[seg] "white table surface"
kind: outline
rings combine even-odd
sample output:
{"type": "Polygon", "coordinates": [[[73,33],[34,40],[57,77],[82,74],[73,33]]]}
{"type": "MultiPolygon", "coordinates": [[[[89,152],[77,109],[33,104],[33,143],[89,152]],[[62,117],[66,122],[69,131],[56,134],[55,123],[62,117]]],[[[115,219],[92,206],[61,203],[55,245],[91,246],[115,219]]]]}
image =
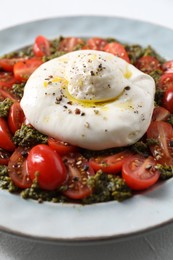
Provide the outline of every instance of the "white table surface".
{"type": "MultiPolygon", "coordinates": [[[[97,259],[101,260],[106,259],[110,260],[114,259],[119,260],[173,260],[173,225],[168,225],[163,228],[152,232],[143,234],[138,237],[129,238],[128,240],[105,244],[101,246],[99,245],[78,246],[74,247],[70,246],[62,246],[60,247],[54,244],[48,244],[16,237],[0,232],[0,260],[50,260],[58,259],[65,260],[89,260],[97,259]]],[[[91,14],[96,15],[107,15],[133,18],[160,24],[169,27],[173,29],[173,20],[172,16],[173,8],[173,0],[147,0],[143,1],[137,0],[67,0],[31,0],[27,1],[21,0],[7,0],[3,1],[1,0],[0,17],[0,29],[6,28],[17,24],[38,19],[68,15],[87,15],[91,14]]]]}

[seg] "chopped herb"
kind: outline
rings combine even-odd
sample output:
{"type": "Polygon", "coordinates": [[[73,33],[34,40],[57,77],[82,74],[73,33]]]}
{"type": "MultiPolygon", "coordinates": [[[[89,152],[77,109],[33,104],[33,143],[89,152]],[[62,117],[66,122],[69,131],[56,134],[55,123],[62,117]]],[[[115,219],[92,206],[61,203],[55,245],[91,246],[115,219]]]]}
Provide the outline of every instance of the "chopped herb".
{"type": "Polygon", "coordinates": [[[88,185],[92,188],[93,192],[91,195],[83,200],[83,203],[89,204],[91,203],[95,203],[109,201],[113,200],[122,201],[132,196],[132,192],[123,179],[118,176],[103,173],[102,171],[98,171],[95,175],[90,177],[88,180],[88,185]]]}
{"type": "Polygon", "coordinates": [[[143,56],[150,56],[154,57],[161,63],[165,62],[165,59],[162,57],[149,45],[146,49],[145,47],[144,50],[143,56]]]}
{"type": "Polygon", "coordinates": [[[0,188],[3,189],[8,189],[10,193],[11,192],[15,192],[19,190],[20,189],[16,187],[11,180],[11,179],[8,174],[8,170],[7,166],[3,165],[0,165],[0,188]]]}
{"type": "Polygon", "coordinates": [[[147,138],[146,142],[148,146],[157,145],[159,144],[159,141],[157,139],[151,138],[147,138]]]}
{"type": "Polygon", "coordinates": [[[162,102],[163,104],[162,100],[163,102],[164,91],[160,89],[156,89],[155,96],[154,101],[155,99],[155,104],[159,106],[162,106],[162,102]]]}
{"type": "Polygon", "coordinates": [[[173,126],[173,114],[170,114],[167,119],[167,122],[173,126]]]}
{"type": "Polygon", "coordinates": [[[8,176],[8,173],[7,166],[3,165],[0,165],[0,176],[8,176]]]}
{"type": "Polygon", "coordinates": [[[120,42],[114,38],[106,38],[105,40],[109,43],[116,42],[120,42]]]}
{"type": "Polygon", "coordinates": [[[138,59],[143,56],[143,54],[144,50],[142,46],[135,44],[137,45],[125,45],[125,48],[127,52],[129,57],[132,64],[135,64],[137,60],[138,59]]]}
{"type": "Polygon", "coordinates": [[[57,58],[67,53],[63,51],[57,51],[48,56],[45,56],[41,59],[43,59],[43,62],[45,62],[55,58],[57,58]]]}
{"type": "Polygon", "coordinates": [[[25,83],[20,83],[18,84],[14,84],[12,87],[12,92],[21,99],[23,96],[25,83]]]}
{"type": "Polygon", "coordinates": [[[158,69],[156,70],[155,70],[149,73],[149,74],[154,80],[157,86],[160,76],[164,73],[160,70],[158,69]]]}
{"type": "MultiPolygon", "coordinates": [[[[67,202],[67,198],[61,194],[59,189],[51,191],[48,191],[40,189],[38,185],[38,184],[36,179],[31,186],[31,187],[21,191],[20,195],[25,199],[32,199],[36,200],[40,203],[44,202],[45,201],[50,201],[55,203],[62,202],[67,202]]],[[[61,188],[62,190],[62,187],[61,188]]]]}
{"type": "Polygon", "coordinates": [[[148,157],[150,153],[149,149],[147,144],[141,141],[139,141],[137,142],[131,146],[132,151],[133,151],[145,157],[148,157]]]}
{"type": "Polygon", "coordinates": [[[7,117],[11,106],[13,103],[13,101],[11,99],[7,98],[1,102],[0,103],[0,117],[7,117]]]}
{"type": "Polygon", "coordinates": [[[42,143],[44,144],[48,142],[47,141],[48,137],[45,135],[41,133],[32,127],[33,126],[25,125],[23,124],[21,128],[18,130],[16,132],[13,138],[13,142],[14,142],[16,146],[29,147],[33,147],[35,145],[42,143]]]}
{"type": "Polygon", "coordinates": [[[170,166],[158,164],[157,167],[158,171],[159,169],[160,174],[160,178],[161,180],[165,180],[173,177],[173,166],[170,166]]]}

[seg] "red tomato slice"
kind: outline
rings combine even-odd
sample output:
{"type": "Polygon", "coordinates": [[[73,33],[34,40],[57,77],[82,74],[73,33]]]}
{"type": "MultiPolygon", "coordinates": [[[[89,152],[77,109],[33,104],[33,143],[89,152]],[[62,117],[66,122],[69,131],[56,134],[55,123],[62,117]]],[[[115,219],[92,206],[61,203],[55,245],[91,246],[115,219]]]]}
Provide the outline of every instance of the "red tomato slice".
{"type": "Polygon", "coordinates": [[[173,129],[171,125],[169,123],[161,121],[154,121],[153,123],[152,121],[147,131],[147,138],[156,140],[157,143],[150,146],[150,149],[154,158],[160,163],[165,165],[172,166],[173,164],[173,148],[172,144],[173,140],[173,129]]]}
{"type": "Polygon", "coordinates": [[[120,172],[122,168],[123,163],[124,163],[129,156],[132,155],[131,152],[127,151],[125,151],[109,156],[100,157],[92,158],[89,161],[90,166],[96,171],[101,170],[106,173],[110,173],[115,174],[120,172]]]}
{"type": "Polygon", "coordinates": [[[20,128],[22,124],[25,120],[25,116],[23,111],[20,106],[20,103],[18,102],[14,102],[16,103],[13,103],[10,109],[8,117],[8,125],[10,129],[13,134],[19,129],[20,129],[20,128]]]}
{"type": "Polygon", "coordinates": [[[28,172],[26,162],[26,158],[28,155],[28,149],[20,147],[18,147],[14,152],[10,158],[10,160],[8,166],[8,172],[11,179],[17,187],[22,188],[29,188],[32,184],[32,182],[28,174],[28,172]]]}
{"type": "Polygon", "coordinates": [[[12,141],[12,136],[8,127],[7,123],[4,118],[0,117],[0,148],[2,148],[8,151],[13,151],[15,150],[15,146],[12,141]]]}
{"type": "Polygon", "coordinates": [[[140,70],[145,73],[149,73],[148,74],[155,70],[161,69],[161,65],[160,63],[157,59],[157,58],[150,56],[144,56],[140,58],[139,58],[136,63],[135,66],[140,70]]]}
{"type": "Polygon", "coordinates": [[[160,78],[158,82],[158,87],[163,90],[166,91],[169,87],[173,86],[173,73],[164,73],[160,78]]]}
{"type": "Polygon", "coordinates": [[[82,39],[73,37],[68,37],[66,38],[65,38],[61,41],[59,46],[58,49],[60,51],[70,52],[75,50],[78,45],[84,45],[84,41],[82,39]]]}
{"type": "Polygon", "coordinates": [[[41,144],[34,146],[29,153],[27,160],[28,172],[30,177],[32,181],[36,178],[36,173],[38,173],[38,183],[40,187],[41,188],[47,190],[53,190],[57,188],[64,183],[67,178],[67,172],[64,164],[60,156],[47,145],[41,144]]]}
{"type": "Polygon", "coordinates": [[[21,61],[17,62],[14,66],[14,75],[16,79],[17,80],[21,82],[26,82],[27,80],[30,76],[43,62],[41,58],[37,57],[33,57],[25,61],[21,61]]]}
{"type": "Polygon", "coordinates": [[[51,137],[49,137],[48,140],[48,145],[60,155],[65,155],[72,152],[76,152],[77,151],[77,147],[69,144],[69,143],[58,140],[51,137]]]}
{"type": "Polygon", "coordinates": [[[67,168],[68,173],[69,177],[66,184],[67,186],[67,190],[63,192],[64,195],[71,199],[76,199],[76,200],[85,198],[89,196],[92,192],[91,188],[87,185],[87,180],[90,176],[95,174],[93,170],[89,165],[87,161],[82,155],[78,154],[73,154],[73,153],[64,157],[64,162],[67,168]]]}
{"type": "Polygon", "coordinates": [[[156,108],[155,106],[152,117],[152,121],[163,121],[167,120],[167,119],[170,114],[170,113],[167,109],[163,107],[157,106],[156,108]]]}
{"type": "Polygon", "coordinates": [[[123,179],[124,179],[129,187],[133,190],[143,190],[148,188],[155,184],[158,180],[160,175],[158,170],[156,168],[156,163],[153,157],[150,157],[146,158],[139,155],[135,155],[128,158],[123,165],[122,170],[122,175],[123,179]]]}
{"type": "Polygon", "coordinates": [[[2,101],[7,98],[11,99],[12,101],[17,102],[18,100],[18,98],[12,93],[10,89],[6,89],[6,90],[0,88],[0,100],[2,101]]]}
{"type": "Polygon", "coordinates": [[[49,40],[45,37],[41,35],[40,35],[38,36],[37,36],[34,43],[33,48],[34,55],[38,57],[42,57],[45,56],[50,55],[50,44],[49,40]]]}
{"type": "Polygon", "coordinates": [[[0,149],[0,165],[8,165],[9,160],[11,155],[11,153],[3,149],[0,149]]]}
{"type": "Polygon", "coordinates": [[[173,113],[173,83],[172,86],[171,86],[165,91],[163,99],[163,106],[171,112],[169,113],[173,113]]]}
{"type": "Polygon", "coordinates": [[[96,37],[88,39],[87,44],[86,42],[87,49],[96,50],[98,50],[103,51],[105,46],[108,42],[104,39],[96,37]]]}
{"type": "Polygon", "coordinates": [[[166,61],[162,66],[163,71],[166,73],[173,73],[173,60],[169,60],[171,61],[166,61]]]}
{"type": "Polygon", "coordinates": [[[117,42],[111,42],[113,43],[109,43],[105,45],[104,50],[104,51],[114,54],[114,55],[119,57],[123,59],[129,63],[130,63],[130,60],[126,51],[123,45],[117,42]]]}
{"type": "Polygon", "coordinates": [[[25,58],[21,58],[17,57],[15,58],[4,58],[0,59],[0,68],[6,71],[13,72],[13,70],[14,64],[15,64],[20,61],[23,61],[27,59],[27,57],[25,58]]]}
{"type": "Polygon", "coordinates": [[[11,72],[0,72],[0,89],[5,89],[13,87],[11,86],[16,83],[16,79],[15,78],[11,72]]]}

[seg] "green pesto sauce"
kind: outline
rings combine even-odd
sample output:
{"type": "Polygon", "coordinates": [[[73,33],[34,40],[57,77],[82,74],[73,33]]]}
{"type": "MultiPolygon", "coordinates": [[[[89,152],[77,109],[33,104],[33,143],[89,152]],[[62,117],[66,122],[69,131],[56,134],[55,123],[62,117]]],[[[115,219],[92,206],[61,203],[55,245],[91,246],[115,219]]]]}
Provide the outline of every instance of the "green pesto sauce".
{"type": "Polygon", "coordinates": [[[30,148],[38,144],[46,144],[48,139],[49,138],[45,135],[41,133],[35,129],[31,126],[29,125],[25,125],[23,124],[20,129],[16,131],[13,137],[13,141],[16,146],[26,147],[30,148]]]}
{"type": "Polygon", "coordinates": [[[13,103],[13,101],[11,99],[7,98],[1,102],[0,103],[0,117],[7,117],[11,106],[13,103]]]}

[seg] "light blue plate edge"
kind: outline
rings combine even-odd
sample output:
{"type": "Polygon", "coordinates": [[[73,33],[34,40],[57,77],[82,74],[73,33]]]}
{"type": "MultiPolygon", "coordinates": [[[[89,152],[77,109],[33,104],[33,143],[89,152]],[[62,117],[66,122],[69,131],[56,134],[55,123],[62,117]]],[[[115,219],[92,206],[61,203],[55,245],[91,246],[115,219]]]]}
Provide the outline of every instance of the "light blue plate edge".
{"type": "Polygon", "coordinates": [[[67,17],[62,17],[40,20],[22,24],[2,30],[0,32],[0,55],[7,53],[14,50],[33,43],[34,39],[37,35],[42,34],[47,37],[52,39],[61,35],[68,36],[73,36],[90,37],[94,36],[107,37],[114,37],[121,41],[137,44],[136,43],[142,44],[144,46],[151,45],[161,54],[167,59],[171,59],[173,56],[173,48],[171,44],[173,41],[173,33],[171,29],[155,24],[150,23],[142,21],[118,17],[96,16],[65,16],[67,17]]]}

